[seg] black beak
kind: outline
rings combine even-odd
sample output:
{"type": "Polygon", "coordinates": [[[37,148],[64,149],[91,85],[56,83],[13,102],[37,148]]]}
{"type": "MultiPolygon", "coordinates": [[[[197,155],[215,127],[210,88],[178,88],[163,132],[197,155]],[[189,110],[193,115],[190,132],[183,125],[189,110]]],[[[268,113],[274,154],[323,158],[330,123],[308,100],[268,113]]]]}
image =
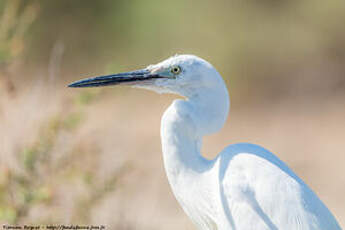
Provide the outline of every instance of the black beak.
{"type": "Polygon", "coordinates": [[[160,78],[164,78],[164,77],[154,73],[151,73],[148,69],[145,69],[141,70],[121,73],[110,75],[96,77],[84,79],[74,82],[68,85],[68,87],[96,87],[114,85],[122,84],[133,85],[138,83],[152,80],[160,78]]]}

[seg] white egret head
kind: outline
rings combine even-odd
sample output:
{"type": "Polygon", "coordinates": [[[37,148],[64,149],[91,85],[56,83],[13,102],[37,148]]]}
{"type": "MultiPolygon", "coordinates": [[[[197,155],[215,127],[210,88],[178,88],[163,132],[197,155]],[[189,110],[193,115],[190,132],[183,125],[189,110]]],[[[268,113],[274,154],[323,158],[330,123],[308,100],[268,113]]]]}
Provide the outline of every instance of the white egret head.
{"type": "Polygon", "coordinates": [[[69,87],[95,87],[111,85],[130,85],[134,87],[144,88],[155,91],[159,93],[173,93],[188,97],[191,97],[202,89],[209,89],[223,84],[223,80],[215,69],[206,61],[193,55],[176,55],[159,63],[154,65],[150,65],[144,69],[130,72],[116,74],[85,79],[70,84],[69,87]]]}

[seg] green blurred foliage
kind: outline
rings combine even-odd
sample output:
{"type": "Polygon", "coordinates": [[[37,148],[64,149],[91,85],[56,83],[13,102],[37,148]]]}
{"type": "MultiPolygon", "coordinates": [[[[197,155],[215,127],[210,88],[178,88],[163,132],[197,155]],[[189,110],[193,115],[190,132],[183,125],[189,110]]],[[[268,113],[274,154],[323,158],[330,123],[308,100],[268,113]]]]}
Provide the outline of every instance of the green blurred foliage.
{"type": "Polygon", "coordinates": [[[66,134],[76,132],[83,120],[84,111],[89,104],[97,98],[101,91],[90,92],[86,91],[76,95],[68,100],[73,106],[73,109],[64,108],[62,111],[52,116],[48,120],[42,121],[36,138],[31,143],[26,146],[21,146],[22,150],[17,153],[17,159],[20,169],[12,168],[0,168],[0,222],[15,224],[22,223],[57,223],[60,216],[56,213],[48,219],[27,219],[31,210],[40,205],[47,209],[54,209],[56,204],[53,203],[58,199],[55,192],[57,180],[62,184],[67,184],[69,180],[78,181],[82,182],[87,192],[79,194],[73,204],[76,208],[72,214],[74,221],[78,223],[89,223],[90,219],[89,217],[93,206],[97,205],[104,197],[116,189],[118,179],[129,170],[127,163],[119,168],[107,179],[99,182],[94,179],[95,169],[85,162],[91,155],[92,162],[97,162],[97,158],[101,155],[95,154],[92,150],[78,149],[71,149],[69,153],[57,159],[53,159],[54,149],[58,145],[59,138],[66,134]]]}
{"type": "Polygon", "coordinates": [[[10,61],[14,58],[18,57],[24,51],[25,43],[25,35],[29,34],[30,27],[35,19],[38,13],[39,7],[38,3],[33,1],[27,1],[14,0],[10,1],[0,1],[0,10],[1,14],[0,23],[0,62],[10,61]]]}

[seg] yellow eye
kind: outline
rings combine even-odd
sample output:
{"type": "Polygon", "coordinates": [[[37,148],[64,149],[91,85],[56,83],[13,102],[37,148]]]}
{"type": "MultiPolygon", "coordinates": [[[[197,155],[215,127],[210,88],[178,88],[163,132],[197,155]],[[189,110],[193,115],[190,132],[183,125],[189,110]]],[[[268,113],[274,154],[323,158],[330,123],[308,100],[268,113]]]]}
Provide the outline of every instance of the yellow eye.
{"type": "Polygon", "coordinates": [[[179,66],[175,66],[171,68],[171,73],[175,75],[177,75],[181,72],[181,68],[179,66]]]}

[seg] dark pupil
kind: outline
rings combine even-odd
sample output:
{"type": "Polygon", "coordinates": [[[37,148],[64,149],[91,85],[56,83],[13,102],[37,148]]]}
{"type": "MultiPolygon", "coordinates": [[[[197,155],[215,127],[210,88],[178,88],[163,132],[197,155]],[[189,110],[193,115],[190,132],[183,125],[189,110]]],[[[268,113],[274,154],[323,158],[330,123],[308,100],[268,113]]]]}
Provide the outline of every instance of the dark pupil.
{"type": "Polygon", "coordinates": [[[174,68],[174,72],[178,72],[178,68],[174,68]]]}

